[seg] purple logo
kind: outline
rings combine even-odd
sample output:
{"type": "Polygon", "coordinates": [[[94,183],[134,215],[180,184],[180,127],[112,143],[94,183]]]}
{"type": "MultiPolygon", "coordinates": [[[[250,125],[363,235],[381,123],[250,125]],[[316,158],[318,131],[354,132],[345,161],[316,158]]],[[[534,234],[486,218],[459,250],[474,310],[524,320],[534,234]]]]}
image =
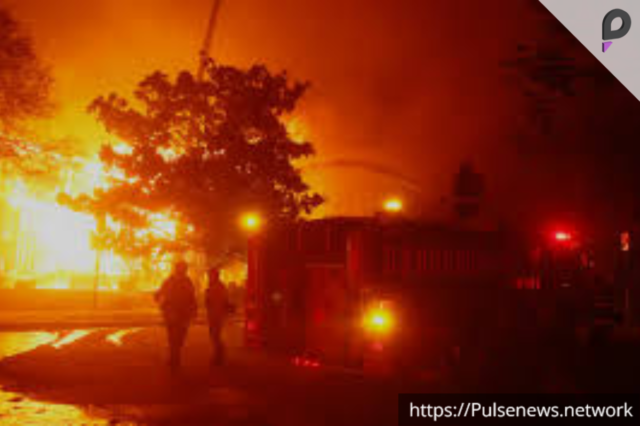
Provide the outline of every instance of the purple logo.
{"type": "Polygon", "coordinates": [[[614,9],[606,14],[603,21],[603,46],[603,52],[606,52],[614,42],[609,40],[619,39],[625,36],[629,31],[631,27],[631,17],[626,11],[619,9],[614,9]],[[615,30],[612,29],[613,21],[618,18],[622,19],[622,23],[621,27],[615,30]]]}

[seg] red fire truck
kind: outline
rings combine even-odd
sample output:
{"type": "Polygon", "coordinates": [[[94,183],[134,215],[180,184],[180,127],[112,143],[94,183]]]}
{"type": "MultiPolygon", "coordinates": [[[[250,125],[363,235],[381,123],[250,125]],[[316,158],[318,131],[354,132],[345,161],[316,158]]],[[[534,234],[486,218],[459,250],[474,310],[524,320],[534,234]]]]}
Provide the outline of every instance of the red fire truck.
{"type": "Polygon", "coordinates": [[[313,354],[312,366],[319,362],[371,368],[405,369],[428,368],[449,359],[476,353],[476,349],[516,342],[524,335],[544,329],[554,329],[563,324],[570,327],[589,322],[593,296],[588,286],[540,286],[540,266],[525,268],[528,251],[503,232],[471,230],[400,219],[379,218],[338,218],[300,222],[294,226],[272,229],[251,238],[249,248],[246,317],[247,343],[283,350],[293,354],[313,354]]]}

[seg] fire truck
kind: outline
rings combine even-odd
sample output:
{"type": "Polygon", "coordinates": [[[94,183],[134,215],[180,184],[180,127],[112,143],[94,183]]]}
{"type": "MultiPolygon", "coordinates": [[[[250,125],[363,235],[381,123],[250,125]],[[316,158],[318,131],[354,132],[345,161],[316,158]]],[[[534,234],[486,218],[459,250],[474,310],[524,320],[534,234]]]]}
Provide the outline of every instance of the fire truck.
{"type": "Polygon", "coordinates": [[[539,247],[536,254],[503,231],[470,229],[395,218],[372,217],[368,218],[336,218],[306,221],[254,235],[249,242],[246,311],[246,343],[285,351],[308,365],[337,364],[369,370],[405,371],[428,368],[469,357],[476,358],[479,350],[493,349],[510,342],[514,344],[543,330],[571,329],[592,321],[593,291],[577,272],[583,259],[570,236],[557,234],[555,244],[539,247]]]}

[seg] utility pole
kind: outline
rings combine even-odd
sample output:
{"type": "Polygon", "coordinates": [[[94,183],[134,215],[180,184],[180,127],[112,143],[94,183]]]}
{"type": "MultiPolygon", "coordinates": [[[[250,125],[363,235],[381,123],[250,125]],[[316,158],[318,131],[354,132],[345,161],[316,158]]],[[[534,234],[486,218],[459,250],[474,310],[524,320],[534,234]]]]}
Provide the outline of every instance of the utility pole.
{"type": "Polygon", "coordinates": [[[95,268],[94,282],[93,295],[93,308],[96,309],[98,308],[98,295],[100,286],[101,266],[101,251],[96,249],[95,268]]]}
{"type": "Polygon", "coordinates": [[[104,238],[104,234],[106,230],[106,217],[104,213],[102,213],[97,221],[96,226],[96,233],[95,237],[96,241],[95,252],[96,257],[95,260],[95,273],[94,278],[93,301],[93,305],[94,309],[98,309],[98,296],[100,288],[101,281],[102,269],[101,260],[103,252],[102,247],[102,239],[104,238]]]}
{"type": "Polygon", "coordinates": [[[209,56],[213,44],[216,26],[220,9],[221,8],[222,0],[213,0],[212,8],[203,44],[200,52],[199,65],[197,76],[198,81],[202,81],[206,67],[206,62],[209,56]]]}

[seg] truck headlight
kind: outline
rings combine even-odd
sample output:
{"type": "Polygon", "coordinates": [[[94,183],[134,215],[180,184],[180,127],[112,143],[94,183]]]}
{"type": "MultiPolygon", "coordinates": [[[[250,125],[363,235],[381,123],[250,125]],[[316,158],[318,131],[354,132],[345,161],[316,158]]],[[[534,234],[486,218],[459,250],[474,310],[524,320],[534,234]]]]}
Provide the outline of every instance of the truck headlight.
{"type": "Polygon", "coordinates": [[[374,333],[385,334],[389,332],[393,327],[393,317],[391,313],[388,309],[382,308],[371,308],[366,314],[364,320],[364,325],[366,330],[374,333]]]}

